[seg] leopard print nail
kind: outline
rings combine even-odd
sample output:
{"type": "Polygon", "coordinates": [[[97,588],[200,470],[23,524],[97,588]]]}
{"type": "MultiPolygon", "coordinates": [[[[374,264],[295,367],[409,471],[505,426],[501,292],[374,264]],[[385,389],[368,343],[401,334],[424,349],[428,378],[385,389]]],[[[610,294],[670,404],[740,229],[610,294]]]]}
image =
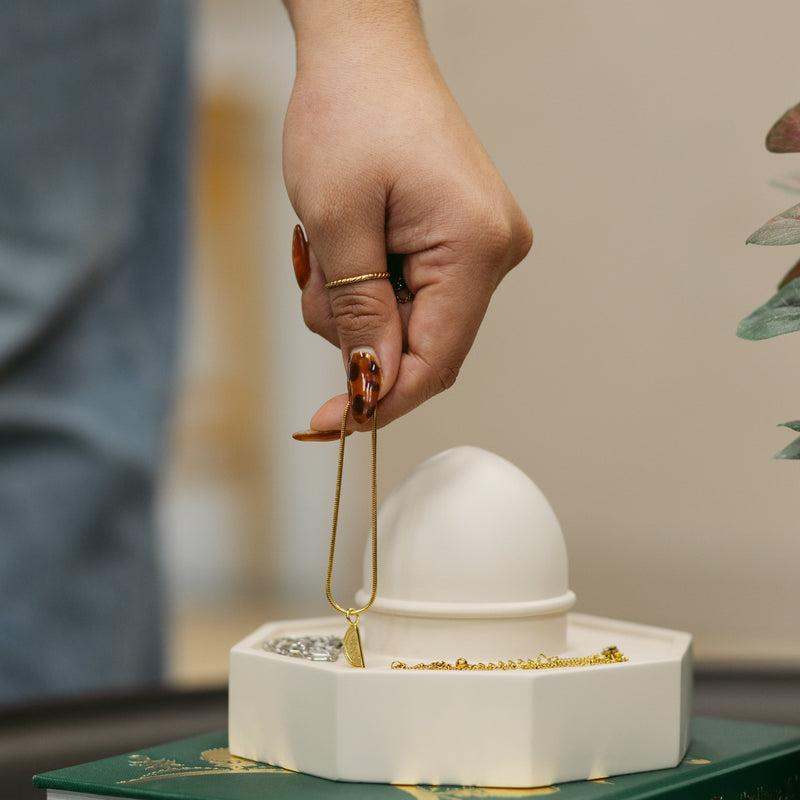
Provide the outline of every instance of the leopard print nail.
{"type": "Polygon", "coordinates": [[[381,381],[381,371],[374,354],[368,350],[357,350],[351,354],[348,367],[348,390],[352,416],[357,423],[365,423],[369,421],[375,412],[378,403],[381,381]]]}

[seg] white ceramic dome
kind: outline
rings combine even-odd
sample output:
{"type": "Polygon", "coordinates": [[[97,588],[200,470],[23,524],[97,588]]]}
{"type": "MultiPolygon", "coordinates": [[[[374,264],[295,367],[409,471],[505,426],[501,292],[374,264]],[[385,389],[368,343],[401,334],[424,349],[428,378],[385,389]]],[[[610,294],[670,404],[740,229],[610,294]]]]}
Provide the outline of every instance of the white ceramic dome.
{"type": "MultiPolygon", "coordinates": [[[[563,536],[555,514],[540,490],[524,473],[503,458],[478,448],[465,446],[448,450],[426,461],[393,490],[381,506],[378,517],[379,580],[376,601],[364,620],[366,625],[379,628],[388,623],[387,616],[435,620],[495,620],[490,630],[493,637],[500,633],[496,620],[515,618],[541,618],[538,628],[547,631],[544,645],[564,649],[567,611],[576,599],[568,587],[567,556],[563,536]]],[[[364,584],[355,601],[362,605],[369,596],[364,588],[372,586],[369,542],[364,560],[364,584]]],[[[394,627],[403,626],[403,647],[414,641],[414,631],[398,620],[394,627]]]]}

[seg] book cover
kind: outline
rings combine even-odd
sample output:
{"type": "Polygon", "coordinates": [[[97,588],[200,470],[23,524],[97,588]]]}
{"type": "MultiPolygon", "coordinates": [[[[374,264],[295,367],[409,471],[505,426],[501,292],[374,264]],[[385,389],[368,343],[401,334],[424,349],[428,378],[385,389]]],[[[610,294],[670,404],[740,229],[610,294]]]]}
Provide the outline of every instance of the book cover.
{"type": "Polygon", "coordinates": [[[335,782],[232,756],[227,747],[227,733],[223,731],[34,776],[34,786],[48,790],[48,800],[70,800],[118,797],[142,800],[268,800],[275,798],[318,800],[439,800],[529,798],[558,793],[563,800],[637,800],[647,798],[701,800],[800,800],[800,728],[702,718],[693,720],[692,742],[685,758],[677,768],[532,789],[503,789],[435,786],[405,786],[335,782]]]}

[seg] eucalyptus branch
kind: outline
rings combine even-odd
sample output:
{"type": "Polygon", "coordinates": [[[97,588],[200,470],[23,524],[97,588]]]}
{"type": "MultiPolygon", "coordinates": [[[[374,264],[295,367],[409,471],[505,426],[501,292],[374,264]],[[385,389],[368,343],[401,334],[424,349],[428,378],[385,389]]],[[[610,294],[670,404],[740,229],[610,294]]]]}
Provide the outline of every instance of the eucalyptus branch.
{"type": "MultiPolygon", "coordinates": [[[[780,283],[777,293],[739,323],[737,334],[740,338],[751,340],[761,340],[800,330],[800,261],[798,261],[780,283]]],[[[800,244],[800,204],[797,204],[767,221],[747,239],[747,243],[771,246],[800,244]]],[[[800,103],[785,112],[772,127],[766,137],[766,147],[771,153],[800,153],[800,103]]],[[[773,457],[777,459],[789,459],[800,460],[800,438],[797,438],[773,457]]],[[[800,176],[794,175],[780,186],[796,193],[800,188],[800,176]]],[[[780,424],[800,434],[800,420],[780,424]]]]}

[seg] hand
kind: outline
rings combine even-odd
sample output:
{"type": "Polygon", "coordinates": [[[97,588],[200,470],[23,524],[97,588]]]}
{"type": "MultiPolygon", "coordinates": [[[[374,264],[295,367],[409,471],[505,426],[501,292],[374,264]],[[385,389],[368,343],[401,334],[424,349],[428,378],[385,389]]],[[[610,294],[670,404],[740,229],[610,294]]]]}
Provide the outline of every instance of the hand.
{"type": "MultiPolygon", "coordinates": [[[[379,388],[352,427],[365,430],[379,393],[379,425],[385,425],[454,383],[499,281],[528,253],[532,240],[530,226],[450,94],[425,41],[416,5],[408,0],[361,0],[357,3],[287,0],[297,39],[297,75],[284,127],[284,174],[289,197],[308,234],[309,270],[301,304],[307,326],[341,348],[346,365],[354,352],[371,352],[380,369],[379,388]],[[325,290],[328,281],[386,270],[387,254],[402,254],[406,284],[415,296],[413,302],[398,306],[390,281],[381,278],[325,290]]],[[[310,427],[318,431],[338,430],[347,395],[330,399],[313,416],[310,427]]],[[[356,379],[362,383],[371,361],[359,358],[364,367],[356,379]]]]}

